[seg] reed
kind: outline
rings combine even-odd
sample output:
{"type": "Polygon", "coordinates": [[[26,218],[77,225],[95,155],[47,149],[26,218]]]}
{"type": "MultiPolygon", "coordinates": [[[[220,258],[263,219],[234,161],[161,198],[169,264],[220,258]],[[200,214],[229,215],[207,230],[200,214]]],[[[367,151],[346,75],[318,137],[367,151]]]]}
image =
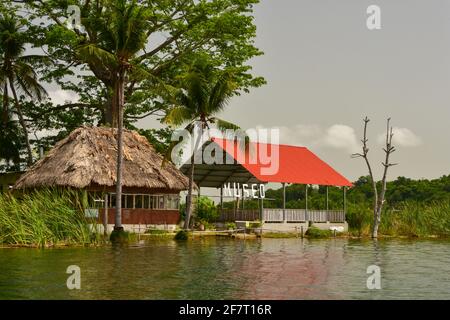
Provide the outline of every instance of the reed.
{"type": "MultiPolygon", "coordinates": [[[[434,236],[439,237],[450,237],[450,201],[433,202],[428,204],[409,201],[401,204],[394,208],[388,208],[383,212],[380,227],[380,234],[391,236],[426,237],[434,236]]],[[[366,236],[370,235],[371,226],[373,222],[373,212],[369,204],[349,205],[347,216],[347,220],[349,224],[350,233],[359,236],[366,236]]]]}
{"type": "Polygon", "coordinates": [[[43,189],[35,192],[14,195],[8,194],[0,194],[0,243],[12,245],[43,246],[77,244],[86,244],[91,243],[96,240],[92,235],[92,231],[89,226],[89,222],[84,215],[84,210],[87,206],[87,193],[82,191],[68,190],[43,189]]]}

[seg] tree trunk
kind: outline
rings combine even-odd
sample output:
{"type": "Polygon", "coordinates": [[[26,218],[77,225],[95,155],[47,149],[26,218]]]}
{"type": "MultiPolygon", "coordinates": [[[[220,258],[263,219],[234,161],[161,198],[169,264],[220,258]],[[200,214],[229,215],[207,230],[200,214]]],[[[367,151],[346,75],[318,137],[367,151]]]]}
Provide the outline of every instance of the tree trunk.
{"type": "Polygon", "coordinates": [[[27,151],[27,164],[29,168],[31,166],[33,162],[31,145],[29,139],[27,128],[23,115],[20,104],[18,99],[17,94],[13,85],[13,82],[9,78],[9,82],[11,90],[12,91],[15,103],[16,110],[19,118],[19,122],[21,126],[24,133],[27,151]]]}
{"type": "Polygon", "coordinates": [[[114,92],[113,103],[118,111],[117,116],[118,121],[117,124],[117,162],[116,193],[116,202],[115,219],[115,223],[114,230],[120,231],[123,230],[122,221],[122,180],[123,158],[123,120],[124,98],[124,71],[120,71],[118,77],[114,92]]]}
{"type": "Polygon", "coordinates": [[[3,102],[2,119],[3,123],[6,127],[6,125],[9,120],[9,113],[8,106],[9,102],[8,95],[8,85],[6,80],[4,84],[3,97],[3,102]]]}
{"type": "Polygon", "coordinates": [[[378,232],[379,223],[378,206],[378,192],[376,184],[376,180],[375,182],[371,177],[373,186],[374,194],[373,213],[374,224],[373,222],[372,233],[372,238],[377,238],[378,232]]]}
{"type": "MultiPolygon", "coordinates": [[[[115,84],[115,87],[108,96],[108,98],[105,102],[104,109],[104,113],[105,117],[104,122],[105,125],[108,125],[114,128],[118,127],[119,123],[119,106],[118,102],[114,101],[116,99],[117,91],[117,84],[115,84]]],[[[122,97],[123,95],[124,87],[124,83],[123,85],[122,92],[122,97]]],[[[123,121],[123,112],[122,114],[122,123],[123,121]]]]}
{"type": "Polygon", "coordinates": [[[190,220],[192,212],[192,197],[194,178],[194,167],[195,149],[194,152],[192,156],[191,157],[191,166],[189,170],[189,178],[188,193],[186,201],[186,212],[185,216],[184,229],[189,229],[190,224],[190,220]]]}
{"type": "Polygon", "coordinates": [[[381,220],[381,208],[377,209],[374,215],[374,223],[372,233],[372,238],[374,238],[374,239],[378,237],[378,231],[381,220]]]}
{"type": "MultiPolygon", "coordinates": [[[[189,178],[188,193],[186,203],[186,213],[184,227],[186,229],[188,229],[190,225],[190,221],[192,214],[192,198],[194,179],[194,169],[195,157],[197,150],[199,147],[202,140],[204,125],[205,124],[201,123],[199,129],[200,133],[199,131],[198,137],[196,140],[191,159],[191,165],[189,173],[189,178]]],[[[193,131],[195,138],[195,125],[193,131]]]]}

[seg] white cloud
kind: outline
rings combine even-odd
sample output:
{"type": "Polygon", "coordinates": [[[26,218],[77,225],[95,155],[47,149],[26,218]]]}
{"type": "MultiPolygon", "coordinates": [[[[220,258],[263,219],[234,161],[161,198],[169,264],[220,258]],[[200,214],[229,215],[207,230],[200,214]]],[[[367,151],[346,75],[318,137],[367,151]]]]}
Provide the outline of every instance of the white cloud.
{"type": "MultiPolygon", "coordinates": [[[[414,133],[414,132],[407,128],[403,128],[395,127],[393,129],[393,141],[394,146],[407,147],[416,147],[422,144],[422,139],[414,133]]],[[[386,138],[385,133],[379,135],[377,140],[379,144],[384,144],[386,138]]]]}
{"type": "Polygon", "coordinates": [[[360,147],[357,141],[355,130],[351,127],[346,125],[339,124],[335,124],[328,128],[325,135],[322,139],[322,145],[330,147],[337,149],[342,149],[347,151],[351,153],[357,152],[360,147]]]}
{"type": "Polygon", "coordinates": [[[58,134],[59,130],[52,129],[50,130],[45,129],[38,131],[34,132],[36,138],[40,139],[44,137],[51,136],[58,134]]]}
{"type": "MultiPolygon", "coordinates": [[[[356,152],[360,149],[354,128],[341,124],[335,124],[325,129],[318,125],[314,124],[309,125],[301,124],[289,127],[287,126],[278,126],[275,128],[279,129],[280,137],[280,143],[299,146],[314,147],[325,147],[343,150],[350,153],[356,152]]],[[[266,138],[259,141],[262,142],[266,142],[266,138]]],[[[257,126],[257,128],[264,128],[261,126],[257,126]]]]}
{"type": "Polygon", "coordinates": [[[79,97],[77,94],[71,91],[58,89],[49,92],[49,96],[54,104],[63,104],[67,102],[74,102],[78,101],[79,97]]]}
{"type": "Polygon", "coordinates": [[[280,143],[302,146],[316,144],[319,139],[323,133],[323,130],[317,125],[310,125],[298,124],[293,127],[281,126],[277,127],[280,131],[280,143]]]}

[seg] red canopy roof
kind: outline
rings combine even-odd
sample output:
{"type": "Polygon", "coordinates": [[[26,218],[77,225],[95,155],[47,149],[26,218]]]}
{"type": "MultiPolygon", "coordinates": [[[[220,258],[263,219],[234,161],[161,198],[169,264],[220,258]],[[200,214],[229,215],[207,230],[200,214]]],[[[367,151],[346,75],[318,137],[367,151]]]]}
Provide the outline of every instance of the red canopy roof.
{"type": "Polygon", "coordinates": [[[236,141],[213,138],[213,141],[217,144],[227,153],[231,156],[260,181],[265,182],[272,182],[340,186],[352,186],[352,183],[336,171],[330,166],[305,147],[301,147],[285,145],[275,145],[271,144],[250,142],[247,148],[241,148],[236,141]],[[260,157],[258,152],[261,148],[271,162],[263,161],[260,157]],[[252,156],[254,160],[252,164],[249,156],[254,154],[253,151],[256,151],[256,156],[252,156]],[[276,156],[277,148],[278,146],[278,156],[276,156]]]}

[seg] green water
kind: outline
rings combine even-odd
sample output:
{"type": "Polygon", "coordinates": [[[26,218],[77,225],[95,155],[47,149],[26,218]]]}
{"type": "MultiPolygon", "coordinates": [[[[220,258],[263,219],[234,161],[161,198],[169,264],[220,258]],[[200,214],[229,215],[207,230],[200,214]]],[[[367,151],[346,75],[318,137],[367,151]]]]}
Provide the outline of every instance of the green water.
{"type": "Polygon", "coordinates": [[[388,240],[375,242],[338,239],[326,240],[280,239],[266,239],[255,241],[210,238],[179,243],[172,241],[149,242],[127,247],[115,247],[59,249],[0,249],[0,299],[362,299],[398,299],[402,298],[419,299],[450,299],[450,241],[412,241],[388,240]],[[78,265],[81,270],[81,290],[68,290],[66,284],[67,276],[66,269],[69,265],[78,265]],[[369,264],[381,267],[381,290],[369,290],[366,286],[367,276],[366,271],[369,264]]]}

